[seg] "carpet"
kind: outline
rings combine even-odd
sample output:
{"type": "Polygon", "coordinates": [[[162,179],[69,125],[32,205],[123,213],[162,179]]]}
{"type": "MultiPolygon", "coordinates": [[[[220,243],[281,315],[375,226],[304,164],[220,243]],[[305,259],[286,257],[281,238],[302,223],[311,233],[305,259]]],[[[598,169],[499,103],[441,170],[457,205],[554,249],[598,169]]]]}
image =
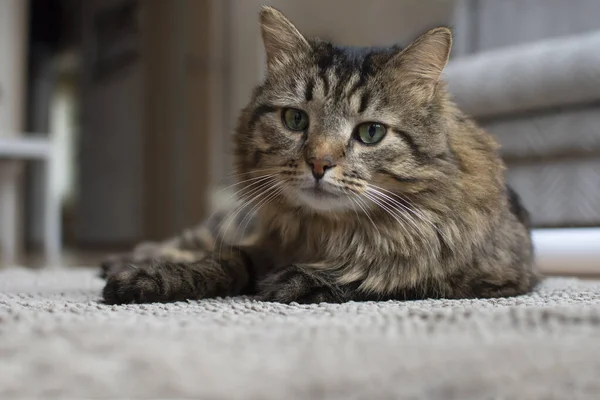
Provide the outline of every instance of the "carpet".
{"type": "Polygon", "coordinates": [[[148,398],[249,399],[565,399],[600,399],[600,282],[549,277],[532,294],[514,298],[479,300],[432,300],[303,305],[265,303],[246,298],[215,299],[167,304],[108,306],[98,301],[103,282],[89,269],[62,269],[35,271],[13,268],[0,271],[0,399],[44,398],[95,399],[148,398]]]}

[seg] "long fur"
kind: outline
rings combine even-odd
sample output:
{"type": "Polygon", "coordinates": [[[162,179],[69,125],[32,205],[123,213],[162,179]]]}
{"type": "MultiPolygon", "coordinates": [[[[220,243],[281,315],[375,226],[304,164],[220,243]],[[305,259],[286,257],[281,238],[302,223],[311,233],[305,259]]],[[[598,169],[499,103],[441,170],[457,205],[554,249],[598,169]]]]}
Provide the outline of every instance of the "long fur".
{"type": "Polygon", "coordinates": [[[499,156],[497,143],[453,105],[440,78],[451,48],[451,34],[447,28],[437,28],[424,34],[407,48],[345,48],[315,39],[304,38],[280,12],[266,6],[260,14],[268,61],[268,74],[241,114],[234,139],[237,200],[198,227],[164,243],[140,246],[131,254],[108,259],[103,268],[108,281],[103,295],[108,303],[160,301],[244,294],[253,294],[266,301],[305,302],[363,300],[512,296],[528,292],[536,282],[528,217],[517,196],[505,183],[503,163],[499,156]],[[388,128],[381,142],[367,146],[356,139],[356,127],[363,122],[377,122],[388,128]],[[282,118],[284,108],[303,109],[311,122],[303,132],[287,129],[282,118]],[[311,175],[311,160],[321,157],[332,166],[318,182],[311,175]]]}

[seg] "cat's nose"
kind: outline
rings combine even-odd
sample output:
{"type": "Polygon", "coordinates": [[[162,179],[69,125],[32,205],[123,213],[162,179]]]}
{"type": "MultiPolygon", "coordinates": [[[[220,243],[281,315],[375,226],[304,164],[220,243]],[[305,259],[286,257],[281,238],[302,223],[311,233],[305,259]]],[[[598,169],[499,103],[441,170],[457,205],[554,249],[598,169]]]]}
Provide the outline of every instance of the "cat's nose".
{"type": "Polygon", "coordinates": [[[332,156],[325,156],[323,157],[314,157],[307,160],[308,165],[311,167],[312,173],[316,180],[320,180],[324,175],[327,170],[335,167],[332,156]]]}

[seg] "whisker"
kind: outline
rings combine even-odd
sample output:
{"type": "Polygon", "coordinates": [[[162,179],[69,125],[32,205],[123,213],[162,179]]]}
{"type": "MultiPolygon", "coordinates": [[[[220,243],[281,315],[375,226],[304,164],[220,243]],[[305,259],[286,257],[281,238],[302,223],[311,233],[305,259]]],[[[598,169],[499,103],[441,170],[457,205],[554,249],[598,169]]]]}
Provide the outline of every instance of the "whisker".
{"type": "MultiPolygon", "coordinates": [[[[269,184],[269,182],[263,182],[266,180],[270,178],[272,179],[272,177],[265,177],[263,180],[255,182],[245,187],[240,189],[230,196],[236,198],[238,194],[245,190],[249,190],[248,192],[243,194],[246,196],[249,196],[255,193],[263,188],[269,184]],[[256,185],[260,185],[259,186],[251,190],[248,189],[256,185]]],[[[210,221],[218,211],[214,211],[208,219],[208,221],[210,221]]],[[[223,221],[217,226],[218,231],[222,227],[223,221]]],[[[237,208],[233,211],[237,210],[237,208]]]]}
{"type": "Polygon", "coordinates": [[[248,179],[243,180],[227,186],[221,189],[220,190],[220,191],[224,191],[232,187],[240,185],[247,182],[258,181],[262,180],[278,175],[278,173],[273,173],[271,174],[263,175],[256,177],[248,179]]]}
{"type": "Polygon", "coordinates": [[[414,214],[409,214],[404,211],[408,211],[407,207],[402,207],[402,204],[388,197],[382,197],[382,193],[374,191],[371,191],[371,194],[378,197],[381,201],[388,205],[391,208],[396,211],[398,215],[402,216],[405,221],[409,222],[423,239],[426,240],[427,234],[424,230],[423,226],[418,224],[414,214]]]}
{"type": "Polygon", "coordinates": [[[369,195],[377,199],[388,207],[397,212],[399,216],[403,217],[404,222],[411,223],[417,230],[419,227],[410,216],[402,212],[393,201],[391,201],[386,198],[381,196],[379,192],[372,190],[368,190],[364,195],[369,195]]]}
{"type": "MultiPolygon", "coordinates": [[[[285,182],[278,182],[266,190],[267,193],[270,192],[268,196],[262,199],[248,212],[239,225],[243,226],[241,230],[241,241],[243,241],[246,230],[249,224],[252,219],[252,216],[256,213],[263,207],[273,200],[285,190],[285,182]]],[[[237,241],[237,233],[236,235],[233,241],[237,241]]]]}
{"type": "MultiPolygon", "coordinates": [[[[356,204],[356,201],[353,196],[350,196],[351,193],[349,192],[345,193],[349,196],[348,198],[354,203],[352,204],[356,204]]],[[[353,206],[352,208],[356,215],[358,223],[359,221],[360,223],[360,218],[357,211],[355,207],[353,206]]]]}
{"type": "MultiPolygon", "coordinates": [[[[379,196],[382,201],[386,201],[387,204],[391,203],[396,205],[392,207],[399,213],[408,217],[411,215],[401,211],[403,210],[409,211],[416,217],[420,220],[426,223],[436,230],[441,237],[447,242],[449,241],[441,230],[434,224],[423,215],[415,212],[411,209],[403,204],[381,192],[371,189],[370,188],[370,192],[374,195],[379,196]],[[381,196],[385,196],[386,199],[381,198],[381,196]],[[403,209],[401,210],[397,207],[399,206],[403,209]]],[[[420,236],[423,238],[424,242],[430,242],[427,239],[427,234],[423,230],[423,226],[418,227],[415,225],[420,236]]],[[[427,248],[432,258],[436,258],[436,254],[434,250],[430,247],[427,248]]],[[[412,221],[412,217],[409,219],[412,221]]]]}
{"type": "Polygon", "coordinates": [[[275,177],[270,177],[264,180],[255,182],[245,187],[240,189],[231,195],[239,199],[244,201],[244,197],[248,197],[252,195],[258,191],[262,190],[266,187],[271,184],[275,181],[275,177]]]}
{"type": "MultiPolygon", "coordinates": [[[[371,184],[367,185],[371,187],[390,194],[390,195],[395,197],[411,205],[416,208],[414,210],[404,204],[399,202],[401,206],[407,210],[408,211],[415,214],[419,214],[421,217],[426,218],[426,216],[419,210],[414,205],[410,200],[403,196],[381,187],[371,184]]],[[[391,198],[383,193],[380,194],[387,196],[385,197],[391,198]]]]}
{"type": "Polygon", "coordinates": [[[226,177],[230,178],[234,177],[238,177],[255,173],[269,171],[276,171],[281,170],[281,167],[268,167],[270,168],[256,169],[255,169],[251,171],[243,172],[239,173],[233,172],[227,175],[226,177]]]}
{"type": "MultiPolygon", "coordinates": [[[[259,193],[255,195],[250,199],[245,201],[239,206],[237,208],[233,214],[229,216],[220,223],[217,229],[217,232],[221,232],[222,223],[223,225],[227,220],[227,226],[226,226],[222,236],[226,236],[230,226],[232,222],[236,219],[240,212],[253,202],[268,193],[262,189],[267,188],[273,183],[270,181],[262,182],[259,186],[255,188],[250,192],[243,195],[250,196],[257,192],[259,193]]],[[[219,255],[222,255],[222,250],[223,240],[221,240],[219,248],[219,255]]]]}
{"type": "Polygon", "coordinates": [[[355,197],[350,197],[350,198],[355,200],[355,202],[363,212],[365,215],[369,220],[377,232],[380,233],[380,232],[375,223],[368,212],[366,205],[362,204],[361,205],[361,200],[359,196],[355,194],[352,195],[355,197]]]}
{"type": "MultiPolygon", "coordinates": [[[[236,198],[238,194],[244,190],[246,190],[264,181],[277,175],[277,173],[273,174],[265,175],[249,179],[230,185],[224,188],[219,189],[217,192],[220,193],[225,191],[230,188],[234,186],[240,185],[240,184],[252,181],[256,181],[238,190],[230,196],[236,198]]],[[[219,211],[220,210],[216,210],[205,220],[208,225],[219,211]]]]}
{"type": "Polygon", "coordinates": [[[367,184],[374,192],[379,192],[379,195],[387,198],[396,204],[417,217],[421,220],[431,225],[442,237],[445,241],[450,242],[448,237],[424,214],[419,210],[407,199],[400,195],[383,188],[376,186],[377,185],[367,184]],[[415,209],[412,208],[378,190],[374,190],[371,188],[376,188],[384,191],[389,193],[394,196],[406,203],[412,205],[415,209]]]}
{"type": "Polygon", "coordinates": [[[367,192],[362,195],[375,204],[393,218],[399,223],[401,228],[408,234],[408,231],[406,230],[405,223],[407,223],[404,216],[400,214],[397,214],[384,203],[379,199],[372,194],[367,192]],[[398,219],[402,217],[402,220],[398,219]]]}
{"type": "MultiPolygon", "coordinates": [[[[384,209],[393,217],[398,221],[405,232],[408,236],[408,232],[405,226],[400,222],[396,216],[401,217],[405,222],[409,222],[414,228],[417,235],[419,237],[423,240],[423,243],[428,243],[427,236],[423,230],[422,227],[415,223],[412,217],[408,214],[403,213],[400,209],[394,207],[386,202],[384,206],[385,199],[374,197],[374,193],[372,192],[368,195],[371,196],[371,200],[377,203],[384,209]]],[[[431,257],[435,259],[435,253],[432,249],[428,247],[428,251],[431,257]]]]}

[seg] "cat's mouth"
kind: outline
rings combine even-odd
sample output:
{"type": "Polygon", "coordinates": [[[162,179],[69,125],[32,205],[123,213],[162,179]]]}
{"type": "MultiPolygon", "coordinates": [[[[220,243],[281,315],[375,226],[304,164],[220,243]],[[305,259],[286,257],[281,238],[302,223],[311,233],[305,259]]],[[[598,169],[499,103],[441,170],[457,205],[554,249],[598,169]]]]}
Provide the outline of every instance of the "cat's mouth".
{"type": "Polygon", "coordinates": [[[327,184],[319,183],[321,184],[307,186],[299,188],[292,196],[292,201],[316,211],[326,212],[339,211],[350,209],[352,209],[353,204],[347,196],[333,188],[329,188],[327,184]]]}
{"type": "Polygon", "coordinates": [[[337,199],[339,196],[336,194],[329,191],[325,189],[321,186],[314,186],[312,187],[306,188],[302,188],[301,191],[318,199],[337,199]]]}

